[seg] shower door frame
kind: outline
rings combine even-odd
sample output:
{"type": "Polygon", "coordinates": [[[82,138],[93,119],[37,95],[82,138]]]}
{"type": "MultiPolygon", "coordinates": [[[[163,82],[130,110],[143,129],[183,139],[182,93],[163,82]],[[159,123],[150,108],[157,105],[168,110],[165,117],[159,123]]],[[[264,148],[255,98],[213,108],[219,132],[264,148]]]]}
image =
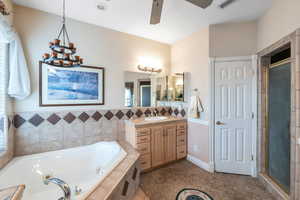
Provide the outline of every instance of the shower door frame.
{"type": "Polygon", "coordinates": [[[259,74],[258,83],[258,138],[259,166],[259,178],[266,188],[278,197],[278,199],[291,200],[300,200],[300,192],[296,190],[300,187],[300,148],[298,144],[298,147],[296,141],[300,136],[300,66],[300,29],[284,38],[267,48],[258,53],[258,59],[259,74]],[[268,176],[267,169],[267,139],[268,129],[267,125],[268,116],[267,107],[268,93],[267,76],[271,61],[271,54],[278,51],[281,51],[289,45],[291,49],[291,56],[290,60],[291,66],[291,123],[290,129],[291,151],[290,170],[291,174],[290,183],[290,193],[289,195],[273,180],[268,176]]]}

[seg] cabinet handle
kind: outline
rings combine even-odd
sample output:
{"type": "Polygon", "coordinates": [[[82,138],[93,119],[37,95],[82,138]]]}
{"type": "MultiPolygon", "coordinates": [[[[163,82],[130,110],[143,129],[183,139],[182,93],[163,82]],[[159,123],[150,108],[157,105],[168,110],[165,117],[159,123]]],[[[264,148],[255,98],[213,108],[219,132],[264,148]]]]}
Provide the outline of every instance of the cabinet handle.
{"type": "Polygon", "coordinates": [[[179,152],[182,153],[184,153],[184,151],[179,152]]]}
{"type": "Polygon", "coordinates": [[[141,163],[142,165],[147,164],[147,162],[143,162],[141,163]]]}
{"type": "Polygon", "coordinates": [[[141,149],[141,151],[146,151],[147,149],[148,148],[145,148],[141,149]]]}
{"type": "Polygon", "coordinates": [[[183,142],[186,140],[183,139],[179,141],[183,142]]]}

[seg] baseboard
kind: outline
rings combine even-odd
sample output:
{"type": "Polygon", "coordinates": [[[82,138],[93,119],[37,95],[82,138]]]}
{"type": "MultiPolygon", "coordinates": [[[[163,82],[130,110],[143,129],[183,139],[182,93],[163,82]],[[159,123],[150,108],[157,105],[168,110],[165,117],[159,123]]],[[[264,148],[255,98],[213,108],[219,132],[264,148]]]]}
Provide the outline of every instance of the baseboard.
{"type": "Polygon", "coordinates": [[[258,177],[258,179],[266,188],[270,193],[272,193],[276,200],[289,200],[290,198],[273,180],[264,174],[260,173],[258,177]]]}
{"type": "Polygon", "coordinates": [[[187,158],[187,160],[191,162],[197,166],[209,172],[213,173],[214,171],[214,167],[210,164],[203,161],[191,155],[188,155],[187,158]]]}

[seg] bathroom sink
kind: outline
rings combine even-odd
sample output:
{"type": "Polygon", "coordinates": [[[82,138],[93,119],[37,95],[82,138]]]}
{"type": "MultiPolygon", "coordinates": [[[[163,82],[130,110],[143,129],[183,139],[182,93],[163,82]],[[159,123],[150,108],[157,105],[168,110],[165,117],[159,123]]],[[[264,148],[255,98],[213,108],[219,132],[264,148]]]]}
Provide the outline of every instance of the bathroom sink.
{"type": "Polygon", "coordinates": [[[159,121],[168,119],[168,117],[161,116],[158,116],[154,117],[147,117],[146,116],[145,121],[159,121]]]}

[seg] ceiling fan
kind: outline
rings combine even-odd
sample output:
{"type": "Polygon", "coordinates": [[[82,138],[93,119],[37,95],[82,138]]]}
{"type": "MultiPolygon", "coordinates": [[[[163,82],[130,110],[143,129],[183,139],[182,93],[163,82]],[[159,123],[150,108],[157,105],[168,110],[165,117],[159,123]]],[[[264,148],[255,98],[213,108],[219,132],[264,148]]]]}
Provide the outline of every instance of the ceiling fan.
{"type": "MultiPolygon", "coordinates": [[[[160,23],[161,16],[164,0],[153,0],[152,9],[150,24],[156,24],[160,23]]],[[[185,0],[197,6],[205,9],[206,8],[212,4],[213,0],[185,0]]]]}
{"type": "MultiPolygon", "coordinates": [[[[150,24],[154,24],[153,25],[160,23],[161,16],[164,0],[153,0],[151,17],[150,24]]],[[[213,0],[184,0],[191,3],[195,5],[196,6],[200,7],[204,9],[208,7],[212,4],[213,0]]],[[[226,1],[222,3],[219,7],[223,9],[236,0],[226,0],[226,1]]]]}

